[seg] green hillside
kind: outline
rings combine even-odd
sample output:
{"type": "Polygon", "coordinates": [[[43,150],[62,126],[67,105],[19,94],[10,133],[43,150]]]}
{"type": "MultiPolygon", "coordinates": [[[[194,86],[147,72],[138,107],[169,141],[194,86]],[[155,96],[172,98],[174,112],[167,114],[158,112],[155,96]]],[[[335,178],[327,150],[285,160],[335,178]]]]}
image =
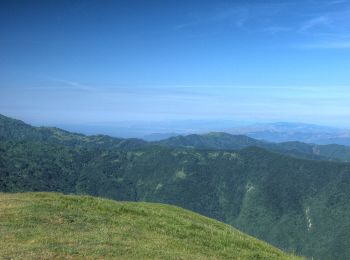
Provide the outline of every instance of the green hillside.
{"type": "Polygon", "coordinates": [[[88,136],[81,134],[73,133],[54,127],[34,127],[21,121],[4,116],[0,114],[0,141],[21,141],[40,142],[44,142],[69,146],[76,147],[92,148],[115,149],[121,150],[122,149],[128,149],[139,148],[144,146],[148,143],[140,139],[126,139],[116,138],[104,135],[96,135],[88,136]]]}
{"type": "Polygon", "coordinates": [[[55,191],[67,193],[86,194],[120,200],[157,202],[177,205],[232,225],[247,233],[272,244],[286,251],[321,259],[343,259],[350,254],[350,237],[348,232],[350,223],[350,164],[295,159],[258,148],[251,148],[239,151],[225,151],[185,150],[162,147],[149,147],[139,150],[127,151],[73,148],[51,144],[24,142],[16,143],[3,141],[0,145],[0,191],[9,192],[32,191],[55,191]]]}
{"type": "Polygon", "coordinates": [[[9,194],[0,193],[0,256],[4,259],[50,259],[54,258],[85,259],[107,258],[134,259],[214,259],[298,259],[287,255],[267,244],[244,234],[229,226],[219,222],[177,207],[159,204],[119,202],[84,196],[67,196],[59,194],[39,193],[9,194]]]}
{"type": "Polygon", "coordinates": [[[49,137],[48,141],[27,138],[25,133],[22,139],[3,138],[0,143],[0,192],[47,191],[91,195],[123,201],[143,201],[165,203],[179,206],[232,225],[242,231],[267,242],[283,250],[318,259],[347,259],[350,252],[350,164],[324,161],[298,159],[260,148],[252,147],[239,150],[214,150],[181,148],[172,148],[167,146],[147,145],[119,149],[97,142],[91,145],[73,145],[62,142],[53,142],[49,137]]]}
{"type": "Polygon", "coordinates": [[[272,151],[302,159],[323,160],[337,161],[350,162],[350,147],[335,144],[331,145],[324,145],[310,144],[299,142],[292,142],[274,143],[258,140],[242,135],[233,135],[226,133],[214,132],[212,133],[199,135],[195,134],[184,136],[176,136],[154,143],[169,147],[180,148],[208,149],[215,150],[236,150],[254,146],[266,149],[272,151]]]}
{"type": "Polygon", "coordinates": [[[217,132],[214,132],[202,135],[194,134],[183,136],[176,136],[165,139],[158,142],[158,144],[162,144],[171,147],[184,147],[191,148],[212,149],[216,149],[225,150],[229,149],[233,150],[242,149],[251,146],[262,146],[266,144],[266,142],[261,141],[242,135],[233,135],[225,133],[217,132]]]}
{"type": "Polygon", "coordinates": [[[303,159],[324,160],[350,162],[350,147],[339,145],[323,145],[309,144],[298,142],[272,143],[258,140],[242,135],[234,135],[226,133],[216,132],[201,135],[195,134],[184,136],[177,136],[155,142],[147,142],[140,139],[133,138],[127,139],[117,138],[104,135],[96,135],[88,136],[81,134],[69,132],[58,128],[50,127],[34,127],[21,121],[4,116],[0,114],[0,140],[7,141],[16,141],[43,142],[57,145],[61,145],[91,149],[102,149],[125,150],[138,149],[152,145],[159,145],[168,147],[219,150],[237,150],[255,146],[279,153],[303,159]]]}
{"type": "Polygon", "coordinates": [[[177,136],[155,142],[147,142],[136,138],[127,139],[117,138],[104,135],[96,135],[88,136],[81,134],[69,132],[58,128],[50,127],[34,127],[21,121],[4,116],[0,114],[0,140],[7,141],[15,141],[44,142],[57,145],[61,145],[91,149],[103,149],[124,150],[137,149],[152,145],[159,145],[168,147],[219,150],[237,150],[255,146],[279,153],[303,159],[324,160],[350,162],[350,147],[339,145],[323,145],[309,144],[298,142],[272,143],[258,140],[242,135],[234,135],[226,133],[216,132],[199,135],[195,134],[184,136],[177,136]]]}

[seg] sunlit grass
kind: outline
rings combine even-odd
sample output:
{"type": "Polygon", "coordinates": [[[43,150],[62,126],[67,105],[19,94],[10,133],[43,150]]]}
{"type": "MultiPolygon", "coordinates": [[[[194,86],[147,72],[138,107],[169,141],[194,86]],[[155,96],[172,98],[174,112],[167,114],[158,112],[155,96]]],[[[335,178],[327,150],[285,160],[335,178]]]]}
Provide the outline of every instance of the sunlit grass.
{"type": "Polygon", "coordinates": [[[10,194],[0,193],[0,257],[6,259],[49,259],[56,258],[79,259],[103,259],[107,258],[136,259],[153,259],[157,258],[170,259],[220,259],[224,258],[237,259],[296,259],[296,257],[287,255],[265,243],[248,236],[227,225],[180,208],[161,204],[120,202],[86,196],[70,196],[54,193],[32,193],[10,194]]]}

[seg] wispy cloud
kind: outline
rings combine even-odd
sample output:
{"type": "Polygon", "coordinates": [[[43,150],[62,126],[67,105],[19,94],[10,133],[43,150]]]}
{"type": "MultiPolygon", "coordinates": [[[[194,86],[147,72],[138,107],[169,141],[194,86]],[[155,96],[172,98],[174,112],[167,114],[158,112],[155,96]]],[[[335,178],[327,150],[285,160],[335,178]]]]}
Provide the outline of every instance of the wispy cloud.
{"type": "Polygon", "coordinates": [[[304,36],[303,40],[304,42],[298,45],[300,47],[304,49],[350,49],[350,7],[344,7],[343,9],[334,11],[326,11],[304,22],[299,28],[298,33],[304,36]]]}
{"type": "Polygon", "coordinates": [[[200,12],[192,13],[188,14],[188,21],[177,25],[173,28],[176,30],[180,30],[193,27],[215,23],[225,22],[229,22],[229,24],[239,28],[243,27],[248,20],[249,19],[248,14],[246,8],[238,7],[231,7],[227,8],[223,8],[219,9],[200,12]]]}
{"type": "Polygon", "coordinates": [[[299,32],[306,32],[316,28],[325,27],[329,27],[332,23],[333,22],[331,18],[329,16],[325,15],[320,15],[322,16],[315,17],[304,22],[299,30],[299,32]]]}
{"type": "Polygon", "coordinates": [[[54,77],[47,76],[43,78],[45,79],[59,84],[61,85],[58,87],[67,86],[76,90],[85,91],[90,91],[95,89],[91,86],[87,86],[89,85],[82,84],[78,82],[68,80],[56,78],[54,77]]]}
{"type": "Polygon", "coordinates": [[[324,42],[305,44],[299,45],[300,48],[307,49],[350,49],[350,40],[348,41],[337,41],[339,42],[331,41],[324,42]]]}
{"type": "Polygon", "coordinates": [[[286,32],[289,32],[293,30],[293,28],[286,26],[270,26],[263,28],[262,31],[270,34],[274,34],[286,32]]]}
{"type": "Polygon", "coordinates": [[[348,3],[348,0],[333,0],[331,1],[327,1],[326,4],[329,5],[336,5],[348,3]]]}
{"type": "MultiPolygon", "coordinates": [[[[19,91],[11,88],[7,89],[0,89],[0,111],[7,112],[31,115],[54,122],[62,121],[67,123],[106,122],[113,122],[123,120],[150,120],[166,118],[182,119],[187,118],[240,118],[244,120],[252,120],[257,116],[263,119],[274,118],[279,121],[288,119],[290,120],[299,118],[313,119],[317,117],[331,119],[336,115],[348,118],[349,112],[349,95],[348,86],[331,86],[327,87],[311,86],[245,86],[223,85],[219,86],[211,85],[164,85],[162,86],[136,86],[132,88],[118,86],[114,87],[92,87],[95,91],[78,92],[69,87],[53,92],[47,87],[46,91],[41,89],[19,91]]],[[[73,86],[81,85],[75,81],[73,86]]]]}
{"type": "Polygon", "coordinates": [[[179,27],[183,28],[193,26],[205,25],[216,22],[224,22],[228,25],[246,32],[261,32],[270,35],[287,34],[294,39],[300,42],[295,44],[298,48],[309,49],[350,49],[350,2],[343,0],[334,0],[332,1],[306,1],[304,10],[299,10],[300,5],[292,1],[274,4],[254,3],[243,5],[237,7],[233,6],[211,12],[204,15],[197,15],[197,20],[179,27]]]}

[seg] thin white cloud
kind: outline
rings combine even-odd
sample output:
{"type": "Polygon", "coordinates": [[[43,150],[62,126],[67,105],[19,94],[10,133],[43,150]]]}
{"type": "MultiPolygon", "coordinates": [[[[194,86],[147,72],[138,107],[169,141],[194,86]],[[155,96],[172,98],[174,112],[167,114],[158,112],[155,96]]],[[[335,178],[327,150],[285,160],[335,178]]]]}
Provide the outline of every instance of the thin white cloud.
{"type": "Polygon", "coordinates": [[[262,31],[270,34],[274,34],[286,32],[289,32],[293,30],[293,28],[285,26],[268,26],[270,27],[263,28],[262,31]]]}
{"type": "Polygon", "coordinates": [[[249,8],[233,5],[230,6],[213,10],[192,13],[188,15],[189,21],[174,26],[174,30],[180,30],[185,29],[189,27],[193,27],[215,23],[223,22],[227,22],[228,25],[233,26],[237,28],[243,28],[249,20],[251,15],[249,8]]]}
{"type": "Polygon", "coordinates": [[[67,86],[71,87],[77,90],[84,91],[90,91],[94,89],[93,87],[73,81],[52,77],[48,76],[50,77],[45,77],[45,79],[58,83],[60,83],[67,86]]]}
{"type": "Polygon", "coordinates": [[[336,5],[348,3],[348,0],[335,0],[331,1],[327,1],[327,3],[325,4],[330,5],[336,5]]]}
{"type": "Polygon", "coordinates": [[[299,48],[306,49],[350,49],[350,41],[339,41],[337,42],[333,41],[330,41],[326,42],[320,42],[316,43],[302,44],[298,46],[299,48]]]}
{"type": "Polygon", "coordinates": [[[315,17],[304,22],[299,30],[301,32],[307,32],[311,30],[316,28],[317,29],[325,27],[329,27],[332,23],[332,19],[328,16],[324,15],[316,17],[315,17]]]}

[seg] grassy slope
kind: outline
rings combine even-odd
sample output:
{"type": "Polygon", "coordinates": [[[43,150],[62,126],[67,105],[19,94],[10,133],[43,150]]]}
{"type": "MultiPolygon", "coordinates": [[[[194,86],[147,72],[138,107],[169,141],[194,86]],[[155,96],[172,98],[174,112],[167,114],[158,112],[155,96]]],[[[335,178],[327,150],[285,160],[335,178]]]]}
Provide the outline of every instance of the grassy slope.
{"type": "Polygon", "coordinates": [[[83,258],[129,258],[204,259],[208,258],[215,259],[221,258],[240,259],[296,259],[295,257],[287,255],[267,244],[242,233],[227,225],[180,208],[160,204],[119,202],[85,196],[68,196],[55,193],[32,193],[10,194],[0,193],[0,254],[2,258],[20,259],[83,258]]]}
{"type": "Polygon", "coordinates": [[[31,191],[49,191],[92,195],[114,199],[120,201],[143,201],[165,203],[179,206],[227,223],[248,234],[268,242],[282,250],[320,259],[347,259],[350,254],[350,201],[350,164],[299,160],[256,148],[250,148],[237,152],[172,149],[157,147],[133,151],[118,151],[92,150],[91,154],[81,149],[74,149],[42,143],[37,144],[23,142],[15,144],[0,141],[0,191],[14,192],[31,191]]]}

